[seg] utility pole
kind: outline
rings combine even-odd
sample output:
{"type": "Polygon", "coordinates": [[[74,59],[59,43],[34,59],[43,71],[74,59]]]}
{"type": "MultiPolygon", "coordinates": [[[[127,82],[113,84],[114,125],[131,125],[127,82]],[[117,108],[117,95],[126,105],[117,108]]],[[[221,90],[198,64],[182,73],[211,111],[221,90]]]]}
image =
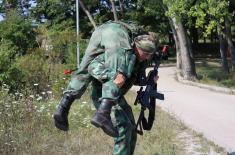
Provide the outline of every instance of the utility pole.
{"type": "MultiPolygon", "coordinates": [[[[78,0],[76,0],[76,26],[77,38],[78,40],[79,34],[79,4],[78,0]]],[[[79,68],[80,60],[80,53],[79,46],[79,42],[77,39],[77,68],[79,68]]]]}

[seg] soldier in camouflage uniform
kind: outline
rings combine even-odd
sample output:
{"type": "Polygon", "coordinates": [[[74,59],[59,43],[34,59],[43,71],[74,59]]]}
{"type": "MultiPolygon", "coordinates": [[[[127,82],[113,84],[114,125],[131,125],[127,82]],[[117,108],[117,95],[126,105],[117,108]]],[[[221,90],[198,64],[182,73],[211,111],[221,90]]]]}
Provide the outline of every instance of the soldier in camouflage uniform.
{"type": "Polygon", "coordinates": [[[68,128],[68,112],[73,101],[81,96],[84,92],[88,84],[92,81],[93,90],[92,91],[92,99],[96,108],[98,109],[91,121],[91,123],[97,127],[101,127],[105,133],[115,138],[114,154],[133,154],[136,142],[135,121],[130,107],[123,96],[130,88],[133,84],[137,72],[142,61],[150,58],[152,54],[156,49],[156,45],[152,36],[150,35],[142,35],[135,38],[134,45],[132,45],[132,40],[128,29],[123,24],[110,22],[101,26],[93,33],[80,67],[78,71],[73,76],[70,83],[61,100],[57,110],[54,115],[55,123],[56,127],[67,132],[68,128]],[[110,112],[114,105],[112,118],[113,122],[111,121],[110,112]]]}

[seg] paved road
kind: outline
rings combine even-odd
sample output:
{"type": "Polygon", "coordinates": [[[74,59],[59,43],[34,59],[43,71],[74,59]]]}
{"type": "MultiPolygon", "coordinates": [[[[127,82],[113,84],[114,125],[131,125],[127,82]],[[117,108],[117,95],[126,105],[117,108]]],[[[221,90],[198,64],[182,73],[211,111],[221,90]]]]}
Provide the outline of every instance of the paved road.
{"type": "Polygon", "coordinates": [[[235,152],[235,95],[231,95],[223,94],[200,88],[192,86],[186,85],[180,83],[175,80],[175,67],[165,67],[159,69],[159,75],[158,90],[165,94],[165,101],[158,101],[157,104],[167,111],[174,114],[188,126],[194,130],[203,134],[207,138],[220,146],[224,147],[229,152],[235,152]]]}

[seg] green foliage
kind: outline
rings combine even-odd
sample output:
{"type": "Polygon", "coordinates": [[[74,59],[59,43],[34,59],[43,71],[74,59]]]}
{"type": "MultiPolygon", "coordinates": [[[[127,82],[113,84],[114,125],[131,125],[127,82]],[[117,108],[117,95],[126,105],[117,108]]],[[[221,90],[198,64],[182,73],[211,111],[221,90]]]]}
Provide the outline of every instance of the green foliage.
{"type": "Polygon", "coordinates": [[[11,65],[14,60],[16,53],[16,48],[11,41],[7,40],[4,40],[0,42],[0,73],[4,73],[3,72],[8,70],[11,65]]]}
{"type": "Polygon", "coordinates": [[[39,0],[38,2],[37,0],[37,5],[32,11],[32,15],[39,23],[41,20],[42,16],[43,16],[48,20],[48,24],[52,25],[57,24],[59,24],[65,21],[72,21],[72,23],[70,22],[67,23],[67,26],[75,25],[75,21],[74,23],[75,18],[75,0],[48,0],[50,1],[44,0],[39,0]],[[72,20],[73,18],[74,20],[72,20]]]}
{"type": "Polygon", "coordinates": [[[1,74],[0,82],[8,85],[10,90],[10,92],[20,91],[27,88],[31,90],[43,90],[48,83],[49,77],[48,73],[47,62],[45,61],[43,56],[40,51],[35,51],[35,53],[30,54],[23,56],[25,57],[20,57],[14,60],[14,63],[11,63],[7,69],[1,74]],[[34,88],[34,84],[39,84],[38,88],[34,88]]]}
{"type": "Polygon", "coordinates": [[[189,6],[190,6],[190,0],[184,1],[186,0],[163,0],[163,3],[166,5],[168,10],[167,10],[166,14],[171,17],[181,18],[185,16],[187,14],[189,6]]]}
{"type": "Polygon", "coordinates": [[[188,13],[189,17],[191,17],[196,18],[196,22],[195,26],[198,28],[203,28],[204,26],[206,30],[204,33],[205,37],[206,36],[212,33],[211,32],[215,31],[216,28],[218,28],[220,33],[223,28],[224,17],[232,15],[228,13],[229,2],[226,0],[205,0],[207,1],[202,1],[198,2],[193,6],[191,7],[189,12],[188,13]]]}
{"type": "MultiPolygon", "coordinates": [[[[72,69],[76,68],[77,60],[77,46],[78,45],[74,44],[70,46],[69,47],[69,51],[67,57],[67,62],[66,66],[72,69]]],[[[80,63],[81,61],[86,49],[88,40],[84,40],[82,38],[79,42],[80,59],[80,63]]]]}
{"type": "Polygon", "coordinates": [[[170,25],[169,27],[168,19],[165,15],[165,12],[163,7],[161,1],[149,0],[150,1],[142,0],[138,0],[136,4],[133,2],[137,7],[136,9],[134,8],[129,8],[129,9],[126,13],[126,20],[130,20],[136,22],[143,27],[146,31],[150,31],[157,32],[160,36],[161,40],[162,39],[166,36],[167,36],[170,30],[170,25]]]}
{"type": "Polygon", "coordinates": [[[163,0],[164,3],[167,7],[167,15],[170,17],[176,17],[176,19],[180,19],[186,22],[188,26],[193,26],[197,28],[201,28],[206,30],[202,34],[206,37],[216,30],[217,27],[219,33],[223,30],[224,17],[231,17],[233,16],[233,12],[228,12],[229,10],[229,1],[227,0],[212,0],[198,1],[194,1],[186,0],[188,1],[180,0],[163,0]]]}
{"type": "MultiPolygon", "coordinates": [[[[7,86],[6,85],[0,89],[0,154],[40,154],[38,153],[47,154],[58,154],[58,151],[62,151],[64,155],[65,154],[71,152],[77,153],[80,150],[71,143],[73,142],[69,142],[75,136],[79,136],[78,141],[80,137],[85,137],[81,131],[89,131],[91,127],[89,119],[92,114],[91,108],[91,104],[81,101],[75,105],[77,105],[71,112],[70,122],[72,127],[73,134],[69,136],[69,138],[55,128],[52,122],[51,117],[54,111],[58,101],[52,100],[47,100],[47,102],[43,101],[44,97],[36,96],[32,94],[26,96],[21,93],[18,92],[13,95],[9,95],[7,86]],[[67,142],[72,146],[62,146],[67,142]],[[69,150],[63,149],[71,147],[69,150]]],[[[84,99],[88,101],[88,95],[84,99]]]]}
{"type": "Polygon", "coordinates": [[[5,20],[1,22],[0,23],[0,36],[1,40],[8,40],[12,42],[17,49],[17,54],[20,55],[26,54],[28,49],[30,48],[34,48],[36,46],[36,42],[35,33],[30,20],[27,20],[23,19],[21,15],[16,11],[14,10],[12,10],[8,12],[5,20]]]}
{"type": "Polygon", "coordinates": [[[197,66],[198,74],[199,79],[201,83],[204,83],[214,85],[223,86],[221,87],[235,88],[235,74],[233,73],[224,73],[223,70],[221,70],[220,64],[217,62],[213,62],[207,61],[209,62],[204,62],[200,65],[197,66]]]}

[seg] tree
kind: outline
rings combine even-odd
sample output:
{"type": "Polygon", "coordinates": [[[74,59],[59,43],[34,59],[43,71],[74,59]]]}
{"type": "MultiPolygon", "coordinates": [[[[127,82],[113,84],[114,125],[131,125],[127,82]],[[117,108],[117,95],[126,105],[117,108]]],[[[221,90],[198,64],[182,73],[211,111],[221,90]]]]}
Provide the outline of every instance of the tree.
{"type": "Polygon", "coordinates": [[[125,17],[124,6],[124,0],[117,0],[119,1],[119,5],[121,14],[121,18],[124,18],[125,17]]]}
{"type": "Polygon", "coordinates": [[[0,23],[0,39],[3,40],[8,40],[12,42],[17,49],[18,52],[16,53],[19,55],[23,55],[27,53],[28,49],[33,48],[37,46],[36,41],[36,34],[32,25],[32,21],[30,20],[25,20],[18,11],[14,10],[10,10],[7,14],[5,18],[5,20],[0,23]]]}
{"type": "Polygon", "coordinates": [[[235,9],[235,1],[230,1],[228,9],[229,15],[230,16],[225,16],[225,26],[227,39],[228,47],[228,51],[232,52],[231,53],[231,58],[232,70],[235,71],[235,48],[233,42],[232,43],[231,27],[232,16],[235,9]]]}
{"type": "Polygon", "coordinates": [[[170,0],[163,0],[164,4],[166,5],[167,13],[169,17],[172,22],[173,32],[175,31],[175,41],[180,51],[180,55],[182,63],[180,63],[182,68],[181,67],[181,72],[184,79],[191,80],[195,80],[196,78],[196,72],[193,54],[192,53],[192,48],[187,34],[182,22],[183,18],[181,18],[186,16],[187,11],[186,11],[190,5],[186,3],[182,0],[174,0],[176,1],[170,0]]]}
{"type": "MultiPolygon", "coordinates": [[[[208,0],[204,1],[197,1],[194,6],[193,5],[188,13],[189,16],[196,18],[196,27],[201,28],[205,28],[205,32],[203,32],[204,36],[206,37],[212,33],[213,32],[217,31],[218,37],[219,35],[220,45],[220,52],[222,63],[222,67],[225,72],[229,71],[226,54],[227,52],[227,44],[229,44],[229,47],[233,54],[234,52],[232,42],[230,27],[229,20],[227,19],[232,18],[233,14],[229,9],[229,1],[225,0],[208,0]]],[[[235,62],[235,57],[233,56],[232,60],[235,62]]]]}
{"type": "Polygon", "coordinates": [[[114,17],[114,21],[118,21],[118,19],[115,5],[114,0],[110,0],[110,1],[112,5],[112,10],[114,17]]]}
{"type": "Polygon", "coordinates": [[[83,11],[85,12],[89,19],[95,29],[97,28],[96,24],[93,18],[90,13],[86,8],[82,0],[79,0],[79,3],[83,11]]]}

